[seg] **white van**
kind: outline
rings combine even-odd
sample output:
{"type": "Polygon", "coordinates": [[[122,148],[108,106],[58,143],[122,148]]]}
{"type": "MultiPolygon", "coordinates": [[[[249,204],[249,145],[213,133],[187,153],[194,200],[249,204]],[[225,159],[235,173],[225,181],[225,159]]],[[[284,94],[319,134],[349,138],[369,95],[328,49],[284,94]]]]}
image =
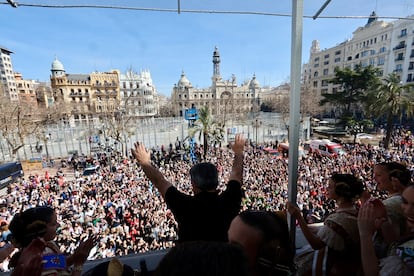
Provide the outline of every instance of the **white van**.
{"type": "Polygon", "coordinates": [[[331,141],[327,139],[318,139],[316,140],[312,140],[310,143],[309,147],[311,152],[314,152],[323,156],[334,157],[338,156],[339,155],[345,155],[346,153],[340,144],[331,141]]]}
{"type": "MultiPolygon", "coordinates": [[[[287,142],[280,142],[278,146],[278,150],[284,157],[288,157],[289,149],[289,143],[287,142]]],[[[301,146],[299,146],[298,149],[298,157],[300,158],[306,156],[306,153],[303,147],[301,146]]]]}

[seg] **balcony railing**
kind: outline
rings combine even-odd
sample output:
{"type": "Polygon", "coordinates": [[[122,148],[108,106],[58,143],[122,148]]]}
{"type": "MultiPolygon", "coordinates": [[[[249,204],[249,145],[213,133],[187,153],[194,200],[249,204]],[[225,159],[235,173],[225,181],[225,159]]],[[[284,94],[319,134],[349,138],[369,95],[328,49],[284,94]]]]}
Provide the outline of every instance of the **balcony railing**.
{"type": "Polygon", "coordinates": [[[392,49],[395,50],[403,49],[407,46],[405,44],[402,44],[398,45],[392,49]]]}

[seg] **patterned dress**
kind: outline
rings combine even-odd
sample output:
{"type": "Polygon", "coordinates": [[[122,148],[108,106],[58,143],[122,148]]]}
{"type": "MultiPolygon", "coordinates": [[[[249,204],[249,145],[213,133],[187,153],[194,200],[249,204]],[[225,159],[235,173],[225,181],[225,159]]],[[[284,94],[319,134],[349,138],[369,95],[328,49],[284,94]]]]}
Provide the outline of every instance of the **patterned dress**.
{"type": "Polygon", "coordinates": [[[357,222],[357,210],[354,208],[347,208],[345,209],[339,209],[334,213],[330,215],[325,219],[324,224],[319,230],[317,234],[320,239],[327,245],[324,248],[303,254],[297,257],[296,261],[298,268],[298,275],[357,275],[360,271],[360,244],[358,227],[357,222]]]}
{"type": "Polygon", "coordinates": [[[379,275],[398,275],[405,276],[414,275],[414,233],[406,239],[399,242],[393,244],[391,247],[387,257],[380,259],[380,271],[379,275]]]}

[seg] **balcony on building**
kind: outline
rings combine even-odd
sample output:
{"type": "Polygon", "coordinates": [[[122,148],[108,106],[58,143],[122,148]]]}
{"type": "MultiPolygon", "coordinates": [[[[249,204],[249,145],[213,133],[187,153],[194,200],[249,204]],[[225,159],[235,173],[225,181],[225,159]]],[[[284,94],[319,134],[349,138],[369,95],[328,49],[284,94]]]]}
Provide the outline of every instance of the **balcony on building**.
{"type": "Polygon", "coordinates": [[[400,44],[393,48],[393,50],[398,50],[406,48],[406,44],[404,43],[400,43],[400,44]]]}

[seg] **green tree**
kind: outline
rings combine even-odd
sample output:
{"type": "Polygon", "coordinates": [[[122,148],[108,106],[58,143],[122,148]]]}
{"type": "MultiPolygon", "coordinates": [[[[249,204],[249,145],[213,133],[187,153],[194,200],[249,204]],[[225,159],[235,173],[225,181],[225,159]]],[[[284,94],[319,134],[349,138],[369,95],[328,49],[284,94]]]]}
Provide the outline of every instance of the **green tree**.
{"type": "Polygon", "coordinates": [[[224,136],[224,129],[222,124],[221,124],[212,117],[209,110],[207,106],[204,106],[198,110],[198,118],[194,124],[194,126],[189,129],[189,136],[194,137],[197,133],[200,141],[202,136],[203,140],[203,158],[205,161],[208,150],[210,140],[216,144],[218,141],[222,141],[224,136]]]}
{"type": "Polygon", "coordinates": [[[367,119],[361,120],[356,120],[355,118],[351,117],[347,117],[343,119],[348,133],[352,135],[353,137],[353,142],[355,145],[358,133],[362,133],[363,132],[367,129],[369,129],[373,127],[373,123],[372,121],[367,119]]]}
{"type": "Polygon", "coordinates": [[[414,98],[414,86],[410,84],[402,85],[399,76],[395,73],[391,73],[384,78],[383,83],[369,93],[366,103],[368,112],[375,118],[385,117],[387,126],[386,127],[386,135],[384,143],[384,147],[388,149],[393,129],[393,120],[397,117],[401,119],[404,115],[411,117],[413,116],[414,98]]]}
{"type": "Polygon", "coordinates": [[[322,95],[323,99],[321,100],[320,105],[324,105],[329,103],[340,108],[342,116],[349,116],[352,112],[361,102],[365,102],[367,91],[368,91],[379,82],[378,76],[378,69],[371,66],[363,67],[361,65],[357,65],[354,70],[347,68],[340,69],[339,67],[335,67],[335,77],[328,82],[338,85],[340,86],[337,92],[330,94],[326,93],[322,95]]]}

